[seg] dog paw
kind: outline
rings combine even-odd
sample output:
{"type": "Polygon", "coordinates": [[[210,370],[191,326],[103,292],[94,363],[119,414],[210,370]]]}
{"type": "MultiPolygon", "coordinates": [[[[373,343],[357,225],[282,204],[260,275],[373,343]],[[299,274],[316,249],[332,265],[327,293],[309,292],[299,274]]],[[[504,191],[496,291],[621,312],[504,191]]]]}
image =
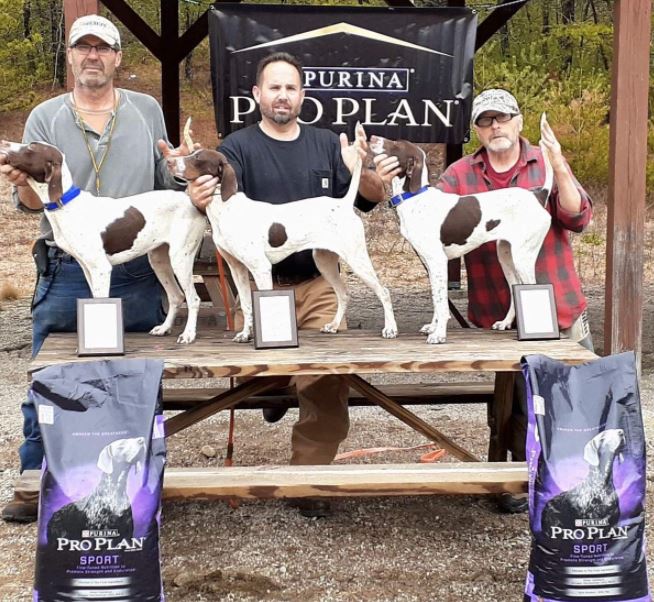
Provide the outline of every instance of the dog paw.
{"type": "Polygon", "coordinates": [[[492,329],[496,330],[500,330],[502,331],[507,330],[511,328],[511,324],[504,321],[497,321],[492,325],[492,329]]]}
{"type": "Polygon", "coordinates": [[[170,329],[166,328],[162,325],[161,325],[153,327],[149,333],[151,335],[158,336],[162,336],[167,335],[170,331],[170,329]]]}
{"type": "Polygon", "coordinates": [[[251,335],[244,331],[241,331],[234,336],[232,340],[235,342],[240,343],[245,343],[251,340],[251,335]]]}
{"type": "Polygon", "coordinates": [[[435,332],[431,332],[427,338],[427,343],[430,344],[441,344],[446,342],[446,335],[440,335],[435,332]]]}
{"type": "Polygon", "coordinates": [[[334,334],[338,332],[338,325],[337,325],[333,323],[328,323],[321,328],[320,332],[334,334]]]}
{"type": "Polygon", "coordinates": [[[195,340],[196,336],[196,332],[188,333],[182,332],[177,339],[177,343],[180,344],[189,344],[191,343],[195,340]]]}
{"type": "Polygon", "coordinates": [[[427,323],[420,328],[419,333],[426,334],[431,334],[435,329],[435,328],[431,323],[427,323]]]}
{"type": "Polygon", "coordinates": [[[384,328],[382,331],[382,337],[386,339],[392,339],[396,338],[398,334],[398,330],[395,328],[384,328]]]}

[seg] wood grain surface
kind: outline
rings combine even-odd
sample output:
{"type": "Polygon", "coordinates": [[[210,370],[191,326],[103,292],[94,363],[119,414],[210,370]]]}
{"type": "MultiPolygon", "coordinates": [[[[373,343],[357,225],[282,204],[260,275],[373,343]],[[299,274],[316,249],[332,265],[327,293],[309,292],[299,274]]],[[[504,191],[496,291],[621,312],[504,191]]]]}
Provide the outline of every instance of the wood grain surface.
{"type": "MultiPolygon", "coordinates": [[[[376,331],[351,331],[335,334],[323,334],[316,331],[300,331],[300,347],[291,349],[255,350],[251,343],[239,344],[231,341],[232,333],[215,330],[202,331],[195,342],[189,345],[176,344],[176,336],[156,337],[143,333],[130,333],[125,336],[125,358],[156,358],[165,360],[164,378],[195,378],[241,376],[266,376],[308,374],[355,374],[461,371],[519,371],[521,357],[530,354],[543,354],[567,363],[575,364],[596,359],[596,355],[570,340],[534,341],[517,341],[515,331],[504,332],[473,329],[449,331],[447,344],[428,345],[422,335],[401,334],[397,339],[383,339],[376,331]]],[[[38,356],[30,363],[30,372],[57,363],[86,361],[99,358],[79,358],[76,354],[77,334],[49,334],[38,356]]]]}

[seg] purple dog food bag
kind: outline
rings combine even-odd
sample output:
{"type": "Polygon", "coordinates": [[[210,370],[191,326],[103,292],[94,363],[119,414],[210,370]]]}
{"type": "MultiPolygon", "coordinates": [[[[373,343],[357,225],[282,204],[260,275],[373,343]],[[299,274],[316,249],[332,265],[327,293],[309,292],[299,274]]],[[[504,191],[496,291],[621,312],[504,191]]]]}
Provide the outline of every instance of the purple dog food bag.
{"type": "Polygon", "coordinates": [[[46,602],[76,600],[126,602],[163,600],[159,555],[160,502],[165,460],[163,417],[159,411],[163,362],[154,360],[119,360],[58,364],[33,374],[30,395],[36,406],[45,449],[39,511],[34,600],[46,602]]]}
{"type": "Polygon", "coordinates": [[[524,598],[525,602],[646,602],[651,600],[646,569],[645,542],[645,442],[634,353],[629,352],[606,357],[580,366],[569,366],[544,356],[534,355],[522,359],[522,367],[527,383],[529,421],[527,447],[532,545],[524,598]]]}

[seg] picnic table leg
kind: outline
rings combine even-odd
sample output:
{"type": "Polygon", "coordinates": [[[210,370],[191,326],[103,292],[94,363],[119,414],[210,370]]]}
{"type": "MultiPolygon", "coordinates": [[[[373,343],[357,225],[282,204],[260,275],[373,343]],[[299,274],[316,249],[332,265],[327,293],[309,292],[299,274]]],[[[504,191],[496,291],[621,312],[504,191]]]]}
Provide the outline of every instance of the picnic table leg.
{"type": "Polygon", "coordinates": [[[351,386],[369,399],[400,420],[429,439],[439,444],[451,454],[464,461],[480,462],[478,458],[468,451],[460,446],[423,420],[399,404],[359,376],[354,374],[342,375],[351,386]]]}
{"type": "Polygon", "coordinates": [[[501,461],[507,461],[507,457],[510,437],[509,429],[512,410],[515,380],[516,372],[497,372],[495,376],[494,397],[487,407],[488,413],[488,425],[490,429],[490,438],[488,454],[488,460],[492,462],[501,461]]]}
{"type": "Polygon", "coordinates": [[[166,420],[164,424],[166,438],[222,410],[233,407],[243,400],[272,388],[277,388],[289,382],[287,376],[281,377],[268,377],[254,378],[222,393],[166,420]]]}

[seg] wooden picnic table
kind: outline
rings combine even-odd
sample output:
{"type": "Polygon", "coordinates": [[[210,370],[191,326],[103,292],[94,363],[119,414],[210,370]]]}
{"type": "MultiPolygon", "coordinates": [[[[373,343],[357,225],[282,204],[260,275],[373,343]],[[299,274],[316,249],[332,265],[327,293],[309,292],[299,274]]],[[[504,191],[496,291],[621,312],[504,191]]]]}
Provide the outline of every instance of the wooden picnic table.
{"type": "MultiPolygon", "coordinates": [[[[526,471],[524,463],[505,463],[515,375],[520,369],[520,357],[531,354],[543,354],[572,365],[596,359],[596,355],[574,342],[567,340],[537,341],[517,341],[515,331],[502,332],[476,329],[462,329],[449,331],[447,344],[427,345],[423,335],[401,334],[397,339],[385,340],[377,332],[353,330],[330,336],[314,331],[299,331],[299,348],[255,350],[252,345],[231,342],[232,333],[216,330],[202,330],[193,345],[177,345],[175,336],[161,337],[130,333],[125,336],[125,358],[164,359],[164,378],[267,377],[272,378],[246,378],[244,382],[188,405],[185,410],[165,420],[167,437],[214,414],[276,387],[293,375],[341,374],[352,388],[464,462],[428,465],[383,465],[312,467],[247,467],[168,470],[164,484],[164,497],[295,497],[305,495],[350,495],[444,493],[488,493],[525,491],[526,471]],[[488,461],[483,461],[366,380],[363,375],[438,372],[491,372],[495,375],[493,393],[488,402],[488,419],[490,430],[488,461]]],[[[30,372],[58,363],[90,361],[76,356],[77,334],[50,334],[30,366],[30,372]]],[[[33,489],[35,476],[24,474],[16,488],[33,489]]]]}

